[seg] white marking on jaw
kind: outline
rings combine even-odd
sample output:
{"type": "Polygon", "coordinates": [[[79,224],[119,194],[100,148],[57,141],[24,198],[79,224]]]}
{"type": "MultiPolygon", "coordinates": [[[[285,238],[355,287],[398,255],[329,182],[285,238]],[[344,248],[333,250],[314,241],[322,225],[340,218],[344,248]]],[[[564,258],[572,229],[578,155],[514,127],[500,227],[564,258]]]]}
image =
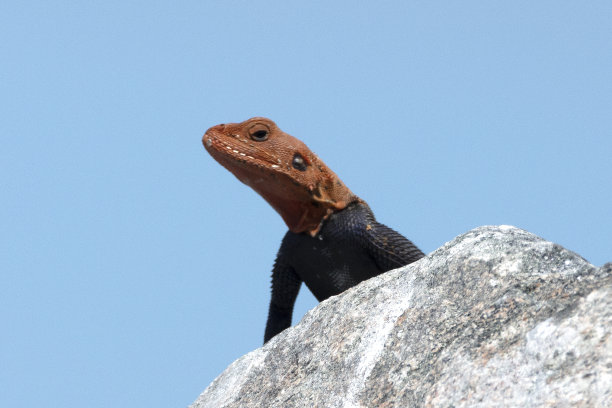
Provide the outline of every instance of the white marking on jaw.
{"type": "Polygon", "coordinates": [[[246,156],[246,154],[244,153],[240,153],[241,156],[246,156]]]}
{"type": "Polygon", "coordinates": [[[235,153],[241,153],[237,150],[231,150],[235,153]]]}
{"type": "Polygon", "coordinates": [[[227,149],[231,150],[231,147],[230,146],[226,146],[226,150],[227,149]]]}
{"type": "Polygon", "coordinates": [[[280,166],[273,164],[270,166],[273,168],[279,168],[280,166]]]}
{"type": "Polygon", "coordinates": [[[245,156],[247,157],[254,160],[254,157],[253,157],[249,155],[245,156]]]}

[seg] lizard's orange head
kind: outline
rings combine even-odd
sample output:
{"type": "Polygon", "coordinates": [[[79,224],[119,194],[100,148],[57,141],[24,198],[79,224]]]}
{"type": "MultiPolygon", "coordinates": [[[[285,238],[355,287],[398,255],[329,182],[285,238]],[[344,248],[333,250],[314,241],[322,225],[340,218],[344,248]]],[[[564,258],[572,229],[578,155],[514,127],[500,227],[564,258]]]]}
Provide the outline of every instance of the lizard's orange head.
{"type": "Polygon", "coordinates": [[[241,123],[221,124],[207,130],[202,140],[207,151],[222,165],[235,175],[238,179],[258,192],[282,217],[292,232],[307,232],[314,236],[319,231],[322,221],[333,212],[345,208],[350,202],[358,200],[340,180],[303,142],[284,132],[270,118],[254,117],[241,123]]]}

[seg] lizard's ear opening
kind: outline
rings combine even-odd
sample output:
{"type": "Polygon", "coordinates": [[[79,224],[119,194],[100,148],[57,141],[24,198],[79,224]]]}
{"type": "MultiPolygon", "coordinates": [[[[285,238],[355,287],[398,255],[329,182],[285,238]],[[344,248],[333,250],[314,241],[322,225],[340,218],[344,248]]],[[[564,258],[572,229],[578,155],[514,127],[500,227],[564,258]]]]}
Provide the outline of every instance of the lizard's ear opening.
{"type": "Polygon", "coordinates": [[[300,171],[304,171],[307,169],[307,165],[306,161],[302,155],[298,153],[295,153],[293,157],[292,164],[292,166],[296,169],[300,171]]]}

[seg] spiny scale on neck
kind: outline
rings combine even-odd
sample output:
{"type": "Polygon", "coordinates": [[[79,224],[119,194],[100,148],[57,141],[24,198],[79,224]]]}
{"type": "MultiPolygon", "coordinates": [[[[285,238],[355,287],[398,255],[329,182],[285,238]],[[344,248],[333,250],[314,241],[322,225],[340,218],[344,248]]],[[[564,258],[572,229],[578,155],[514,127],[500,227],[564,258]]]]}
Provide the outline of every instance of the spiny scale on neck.
{"type": "Polygon", "coordinates": [[[295,233],[307,232],[312,236],[317,235],[323,221],[332,213],[343,209],[352,202],[360,200],[342,182],[303,142],[284,132],[270,118],[254,117],[241,123],[221,124],[207,130],[202,140],[207,151],[222,165],[244,183],[251,187],[267,201],[281,216],[291,231],[295,233]]]}

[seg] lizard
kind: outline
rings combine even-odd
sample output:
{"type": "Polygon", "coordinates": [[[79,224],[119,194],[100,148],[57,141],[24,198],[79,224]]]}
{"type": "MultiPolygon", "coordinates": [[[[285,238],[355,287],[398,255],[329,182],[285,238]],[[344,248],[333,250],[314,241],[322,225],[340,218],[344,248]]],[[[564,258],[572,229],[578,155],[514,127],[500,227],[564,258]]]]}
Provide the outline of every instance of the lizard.
{"type": "Polygon", "coordinates": [[[344,291],[360,282],[395,268],[406,265],[424,257],[424,253],[407,238],[376,220],[372,211],[366,202],[357,196],[300,140],[282,131],[271,119],[255,117],[240,123],[219,124],[208,129],[202,138],[203,145],[213,158],[242,182],[252,188],[278,212],[288,227],[280,246],[272,270],[271,296],[263,344],[291,325],[294,304],[303,282],[319,302],[344,291]]]}

